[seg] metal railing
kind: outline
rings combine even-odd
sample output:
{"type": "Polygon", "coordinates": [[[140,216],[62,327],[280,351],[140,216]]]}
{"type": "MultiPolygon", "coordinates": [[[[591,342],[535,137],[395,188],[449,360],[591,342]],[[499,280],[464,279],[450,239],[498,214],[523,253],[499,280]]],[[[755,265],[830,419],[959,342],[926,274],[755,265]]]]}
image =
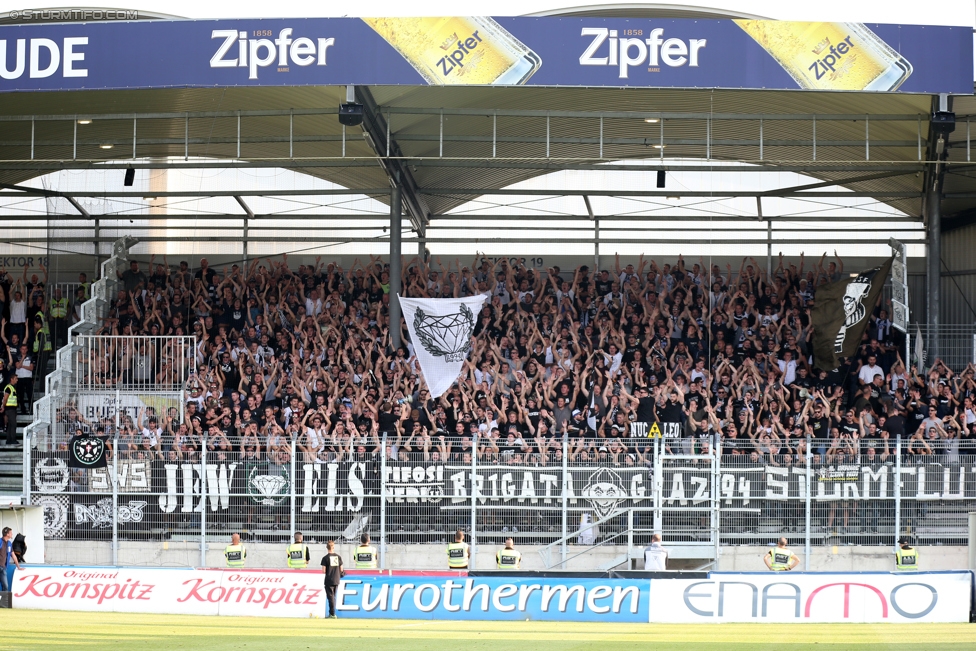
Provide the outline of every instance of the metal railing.
{"type": "Polygon", "coordinates": [[[384,563],[388,544],[446,543],[457,529],[469,529],[472,546],[500,543],[512,536],[520,545],[543,545],[548,564],[557,567],[589,548],[626,545],[631,552],[647,543],[652,532],[661,532],[670,545],[706,562],[718,557],[719,546],[768,543],[783,534],[808,547],[850,544],[891,547],[900,535],[909,535],[919,544],[967,544],[967,512],[976,508],[976,450],[947,444],[922,446],[918,440],[859,441],[844,449],[812,440],[807,454],[804,440],[778,450],[758,441],[726,441],[709,461],[708,439],[691,439],[693,453],[687,453],[687,440],[556,441],[544,454],[496,451],[482,441],[444,439],[424,450],[399,448],[385,437],[338,434],[308,446],[306,432],[260,431],[237,438],[167,419],[167,407],[122,405],[111,413],[83,413],[76,404],[57,409],[56,439],[50,449],[29,451],[30,503],[44,508],[47,539],[111,540],[116,562],[120,540],[179,541],[202,554],[187,553],[186,565],[201,563],[208,542],[224,541],[231,532],[241,532],[247,540],[283,543],[298,529],[310,540],[355,539],[365,530],[379,543],[384,563]],[[111,450],[107,468],[73,469],[67,466],[68,436],[78,430],[89,431],[98,424],[105,428],[111,450]]]}
{"type": "Polygon", "coordinates": [[[74,387],[81,391],[97,389],[138,389],[158,391],[180,391],[196,370],[196,338],[192,336],[130,336],[84,335],[76,338],[77,353],[77,370],[74,380],[74,387]]]}
{"type": "MultiPolygon", "coordinates": [[[[946,365],[956,371],[962,371],[969,363],[976,363],[976,323],[969,324],[941,324],[937,326],[938,356],[946,365]]],[[[916,354],[916,338],[921,337],[924,361],[919,366],[929,367],[934,363],[934,359],[929,349],[933,326],[926,324],[911,324],[909,330],[909,353],[913,361],[917,363],[916,354]]]]}

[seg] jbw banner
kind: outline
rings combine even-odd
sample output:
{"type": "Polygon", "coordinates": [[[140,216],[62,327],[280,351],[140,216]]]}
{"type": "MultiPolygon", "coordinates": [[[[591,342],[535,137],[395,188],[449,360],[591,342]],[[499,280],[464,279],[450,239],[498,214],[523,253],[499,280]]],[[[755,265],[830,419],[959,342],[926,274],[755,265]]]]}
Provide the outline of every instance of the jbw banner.
{"type": "Polygon", "coordinates": [[[168,21],[14,25],[0,27],[0,91],[190,87],[337,85],[503,85],[787,89],[973,94],[973,44],[971,27],[951,27],[847,23],[677,19],[432,17],[168,21]]]}
{"type": "Polygon", "coordinates": [[[665,623],[763,622],[772,623],[813,622],[904,623],[927,622],[969,622],[973,573],[962,571],[958,572],[902,573],[711,573],[707,579],[651,580],[651,621],[665,623]]]}
{"type": "Polygon", "coordinates": [[[591,621],[647,622],[649,606],[649,581],[628,580],[531,577],[491,578],[394,577],[378,576],[346,579],[337,590],[337,611],[341,617],[421,619],[591,621]]]}

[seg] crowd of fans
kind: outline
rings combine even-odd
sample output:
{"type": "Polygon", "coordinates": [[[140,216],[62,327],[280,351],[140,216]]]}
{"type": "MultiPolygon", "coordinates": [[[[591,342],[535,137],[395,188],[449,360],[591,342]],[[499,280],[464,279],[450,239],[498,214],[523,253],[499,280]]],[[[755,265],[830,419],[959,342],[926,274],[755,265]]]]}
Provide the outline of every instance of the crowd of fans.
{"type": "MultiPolygon", "coordinates": [[[[779,261],[771,276],[753,259],[744,259],[739,268],[688,264],[681,256],[665,265],[643,258],[594,273],[586,267],[537,269],[478,256],[470,263],[411,260],[403,266],[404,295],[418,297],[486,296],[467,359],[455,388],[431,400],[403,324],[399,325],[404,346],[393,349],[389,329],[389,266],[376,257],[347,269],[319,260],[292,268],[286,256],[216,270],[202,259],[198,268],[151,263],[145,273],[135,260],[120,276],[121,287],[97,335],[197,335],[195,349],[151,339],[88,350],[91,382],[103,386],[169,386],[182,381],[193,356],[197,371],[186,380],[187,404],[157,412],[153,408],[123,417],[119,432],[120,452],[154,458],[194,459],[206,441],[213,452],[279,460],[293,448],[304,462],[373,457],[387,434],[393,458],[469,462],[476,440],[479,460],[545,465],[561,462],[563,434],[567,435],[572,461],[602,460],[622,465],[648,465],[653,445],[645,425],[656,423],[668,436],[661,443],[676,452],[703,452],[720,437],[724,454],[759,456],[762,462],[779,465],[801,461],[809,435],[814,453],[825,463],[865,455],[889,459],[900,436],[905,456],[955,456],[976,451],[976,420],[974,367],[955,372],[938,360],[925,372],[906,365],[900,352],[903,346],[883,304],[876,307],[858,355],[835,369],[820,369],[811,355],[810,312],[818,285],[839,279],[845,271],[840,257],[826,264],[826,254],[816,263],[779,261]]],[[[30,357],[37,333],[25,303],[44,311],[44,283],[35,277],[14,280],[3,269],[0,273],[8,370],[30,357]]],[[[96,427],[73,410],[60,416],[71,431],[96,427]]],[[[86,285],[77,291],[68,319],[78,319],[86,285]]],[[[114,418],[98,425],[113,435],[114,418]]]]}

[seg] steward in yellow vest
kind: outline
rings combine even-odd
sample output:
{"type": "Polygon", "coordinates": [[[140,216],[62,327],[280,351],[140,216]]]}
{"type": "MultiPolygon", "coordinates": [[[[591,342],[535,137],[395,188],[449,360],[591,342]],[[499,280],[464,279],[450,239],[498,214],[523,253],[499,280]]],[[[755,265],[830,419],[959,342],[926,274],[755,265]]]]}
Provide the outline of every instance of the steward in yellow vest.
{"type": "Polygon", "coordinates": [[[288,546],[287,551],[287,564],[289,568],[296,569],[303,569],[307,568],[310,557],[310,553],[308,548],[303,542],[303,536],[301,532],[296,532],[294,536],[294,543],[288,546]]]}
{"type": "Polygon", "coordinates": [[[227,568],[242,568],[245,566],[246,554],[246,549],[242,543],[239,534],[235,533],[232,536],[231,544],[225,547],[224,553],[226,561],[227,568]]]}
{"type": "Polygon", "coordinates": [[[464,542],[464,533],[459,530],[456,533],[454,542],[447,546],[448,564],[450,569],[467,569],[469,564],[470,552],[468,544],[464,542]]]}
{"type": "Polygon", "coordinates": [[[370,536],[366,533],[361,534],[361,544],[356,548],[354,556],[356,569],[377,569],[378,565],[377,560],[377,552],[375,548],[370,545],[370,536]]]}
{"type": "Polygon", "coordinates": [[[899,549],[895,551],[896,559],[896,569],[900,571],[918,571],[918,550],[912,547],[909,542],[908,538],[903,537],[899,539],[899,549]]]}
{"type": "Polygon", "coordinates": [[[799,563],[799,558],[789,549],[785,538],[780,538],[776,547],[772,548],[764,557],[764,561],[768,568],[773,571],[788,571],[794,569],[799,563]]]}
{"type": "Polygon", "coordinates": [[[502,570],[520,570],[521,553],[514,549],[514,542],[512,538],[507,538],[505,542],[505,547],[496,553],[496,568],[502,570]]]}

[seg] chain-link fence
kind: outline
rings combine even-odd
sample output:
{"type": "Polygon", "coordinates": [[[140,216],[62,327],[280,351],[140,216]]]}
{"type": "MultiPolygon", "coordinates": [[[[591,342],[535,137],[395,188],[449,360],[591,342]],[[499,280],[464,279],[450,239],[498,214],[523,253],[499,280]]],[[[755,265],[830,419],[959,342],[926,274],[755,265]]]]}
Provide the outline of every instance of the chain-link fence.
{"type": "Polygon", "coordinates": [[[59,407],[53,446],[30,451],[31,503],[44,507],[47,538],[83,541],[152,541],[186,545],[185,564],[205,563],[193,549],[225,541],[231,532],[241,532],[246,540],[283,543],[299,530],[311,541],[355,540],[368,531],[384,555],[387,544],[447,543],[458,529],[468,531],[473,545],[497,545],[512,536],[519,545],[542,545],[547,565],[558,568],[570,557],[600,546],[640,548],[656,530],[689,558],[713,559],[719,545],[765,544],[783,534],[795,544],[892,546],[899,535],[910,535],[918,544],[966,544],[968,511],[976,507],[976,451],[950,446],[928,451],[905,441],[862,441],[844,449],[794,442],[777,446],[757,441],[694,439],[540,439],[508,445],[489,439],[439,439],[412,447],[374,436],[332,435],[312,445],[279,429],[230,438],[215,428],[199,433],[178,422],[167,422],[160,434],[161,411],[152,424],[146,407],[133,411],[117,399],[113,414],[70,404],[59,407]],[[105,425],[109,452],[106,468],[71,468],[70,435],[97,422],[105,425]]]}

